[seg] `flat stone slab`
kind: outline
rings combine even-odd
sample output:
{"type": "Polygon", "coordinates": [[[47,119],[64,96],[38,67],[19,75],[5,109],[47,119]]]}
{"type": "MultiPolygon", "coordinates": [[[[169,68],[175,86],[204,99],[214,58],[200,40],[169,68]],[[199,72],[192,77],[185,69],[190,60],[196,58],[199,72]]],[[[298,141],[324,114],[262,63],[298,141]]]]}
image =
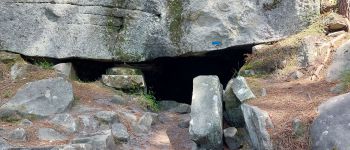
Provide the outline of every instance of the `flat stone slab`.
{"type": "Polygon", "coordinates": [[[28,83],[19,89],[14,97],[7,103],[0,107],[0,117],[3,112],[13,111],[20,114],[24,116],[29,115],[32,117],[45,117],[66,111],[70,106],[73,101],[73,93],[72,84],[66,80],[62,78],[53,78],[49,79],[46,79],[28,83]]]}
{"type": "Polygon", "coordinates": [[[106,85],[114,88],[121,89],[137,89],[144,88],[145,86],[145,84],[144,79],[142,75],[103,75],[102,78],[102,82],[106,85]]]}
{"type": "Polygon", "coordinates": [[[65,140],[68,138],[55,130],[50,128],[40,128],[38,131],[38,137],[40,140],[47,141],[60,141],[65,140]]]}

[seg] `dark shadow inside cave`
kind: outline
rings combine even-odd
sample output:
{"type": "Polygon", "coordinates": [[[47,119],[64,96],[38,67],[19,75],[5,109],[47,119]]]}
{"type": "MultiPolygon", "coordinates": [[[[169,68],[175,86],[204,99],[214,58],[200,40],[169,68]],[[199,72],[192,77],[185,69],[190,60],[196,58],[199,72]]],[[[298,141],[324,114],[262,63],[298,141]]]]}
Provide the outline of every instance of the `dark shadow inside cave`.
{"type": "Polygon", "coordinates": [[[194,78],[200,75],[217,75],[224,87],[225,87],[228,82],[239,70],[244,64],[245,54],[248,54],[252,52],[252,45],[245,46],[238,46],[220,50],[208,52],[202,55],[191,56],[175,57],[168,57],[158,58],[148,63],[153,66],[147,69],[143,69],[144,76],[148,90],[152,91],[155,95],[158,100],[174,100],[179,102],[186,103],[190,104],[192,99],[193,82],[193,78],[194,78]]]}

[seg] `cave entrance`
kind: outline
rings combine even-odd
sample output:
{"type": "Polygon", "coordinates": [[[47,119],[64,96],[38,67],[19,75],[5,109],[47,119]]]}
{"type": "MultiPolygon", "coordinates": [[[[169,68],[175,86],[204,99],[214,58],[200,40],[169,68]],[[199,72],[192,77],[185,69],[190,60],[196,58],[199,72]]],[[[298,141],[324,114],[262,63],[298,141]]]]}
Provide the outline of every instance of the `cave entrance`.
{"type": "Polygon", "coordinates": [[[149,63],[151,64],[151,67],[147,69],[143,69],[144,76],[145,80],[148,90],[152,91],[155,95],[158,100],[173,100],[184,103],[190,104],[192,99],[193,82],[193,78],[194,78],[200,75],[217,75],[224,87],[225,87],[228,82],[239,70],[244,64],[245,54],[248,54],[252,52],[252,45],[245,46],[238,46],[220,50],[208,52],[204,54],[191,56],[175,57],[168,57],[158,58],[149,63]]]}

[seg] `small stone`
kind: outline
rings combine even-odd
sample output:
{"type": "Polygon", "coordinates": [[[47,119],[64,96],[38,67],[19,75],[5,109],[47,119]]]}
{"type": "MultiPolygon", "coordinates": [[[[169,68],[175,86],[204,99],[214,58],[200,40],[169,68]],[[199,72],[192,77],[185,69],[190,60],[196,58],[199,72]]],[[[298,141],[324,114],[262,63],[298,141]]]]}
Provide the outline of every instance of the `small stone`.
{"type": "Polygon", "coordinates": [[[92,146],[92,150],[118,150],[118,146],[115,141],[112,135],[111,130],[104,130],[100,132],[98,133],[100,134],[95,134],[90,136],[84,137],[80,137],[76,138],[71,141],[72,144],[89,144],[92,146]]]}
{"type": "Polygon", "coordinates": [[[81,115],[80,117],[79,115],[80,121],[81,123],[84,131],[93,131],[97,130],[98,126],[98,122],[94,117],[86,115],[81,115]]]}
{"type": "Polygon", "coordinates": [[[22,61],[23,60],[19,54],[10,53],[2,51],[0,51],[0,62],[4,63],[5,64],[12,64],[18,61],[22,61]]]}
{"type": "Polygon", "coordinates": [[[32,126],[33,123],[29,120],[27,119],[23,119],[22,121],[21,119],[20,125],[23,126],[32,126]]]}
{"type": "Polygon", "coordinates": [[[26,141],[27,139],[27,134],[25,130],[26,129],[20,128],[18,128],[16,129],[12,131],[11,130],[10,136],[9,134],[10,139],[18,141],[26,141]]]}
{"type": "Polygon", "coordinates": [[[114,95],[111,100],[112,103],[122,105],[127,103],[127,100],[123,97],[119,95],[114,95]]]}
{"type": "Polygon", "coordinates": [[[97,112],[95,115],[95,117],[98,121],[109,124],[115,122],[119,122],[119,119],[116,113],[111,111],[99,111],[101,112],[97,112]]]}
{"type": "Polygon", "coordinates": [[[293,136],[294,135],[297,137],[302,137],[304,135],[305,131],[305,127],[301,120],[299,119],[294,119],[292,123],[293,132],[293,136]]]}
{"type": "Polygon", "coordinates": [[[143,89],[145,86],[144,79],[142,75],[103,75],[102,77],[102,81],[105,85],[118,89],[124,89],[126,90],[131,89],[135,90],[139,89],[143,89]]]}
{"type": "Polygon", "coordinates": [[[24,77],[30,72],[39,70],[39,68],[33,65],[25,63],[18,63],[14,64],[11,68],[11,72],[10,70],[11,79],[13,80],[26,78],[24,77]]]}
{"type": "Polygon", "coordinates": [[[158,120],[159,122],[158,115],[158,114],[147,112],[139,119],[139,121],[135,124],[134,122],[133,126],[134,130],[139,133],[146,133],[150,130],[152,125],[154,125],[158,120]]]}
{"type": "Polygon", "coordinates": [[[53,129],[49,128],[40,128],[38,132],[38,137],[40,140],[47,141],[59,141],[66,140],[67,137],[58,132],[53,129]]]}
{"type": "Polygon", "coordinates": [[[298,79],[302,78],[304,75],[303,73],[299,71],[297,71],[293,72],[290,76],[291,78],[295,80],[298,79]]]}
{"type": "Polygon", "coordinates": [[[237,76],[232,82],[232,89],[236,97],[242,102],[246,101],[245,100],[257,98],[255,96],[249,87],[247,82],[244,77],[240,76],[237,76]]]}
{"type": "Polygon", "coordinates": [[[191,106],[187,104],[179,104],[178,106],[170,110],[170,112],[174,112],[182,114],[186,114],[191,112],[191,106]]]}
{"type": "Polygon", "coordinates": [[[225,141],[228,146],[230,150],[235,150],[240,148],[241,144],[239,140],[238,140],[236,135],[237,133],[237,129],[235,127],[232,127],[224,129],[224,137],[225,141]]]}
{"type": "Polygon", "coordinates": [[[113,123],[111,127],[112,133],[112,134],[116,142],[117,143],[124,142],[128,142],[129,138],[129,133],[128,135],[127,129],[123,124],[119,123],[114,123],[114,125],[113,123]]]}
{"type": "Polygon", "coordinates": [[[108,75],[142,75],[142,74],[141,70],[137,69],[130,68],[120,67],[116,67],[109,69],[107,72],[108,75]]]}
{"type": "Polygon", "coordinates": [[[57,115],[52,119],[49,121],[52,123],[59,126],[61,126],[66,130],[64,131],[72,133],[75,132],[77,129],[77,125],[74,118],[69,114],[59,114],[57,115]]]}
{"type": "Polygon", "coordinates": [[[92,147],[92,145],[90,144],[68,144],[70,145],[58,146],[50,150],[93,150],[92,147]]]}
{"type": "Polygon", "coordinates": [[[167,111],[171,109],[176,108],[179,104],[178,102],[174,101],[166,100],[161,101],[159,102],[159,106],[162,111],[167,111]]]}
{"type": "Polygon", "coordinates": [[[261,91],[262,92],[261,96],[263,97],[267,96],[267,93],[266,88],[262,88],[261,91]]]}
{"type": "Polygon", "coordinates": [[[54,66],[53,67],[61,77],[72,79],[74,79],[76,76],[72,63],[61,63],[59,64],[58,64],[54,66]]]}
{"type": "Polygon", "coordinates": [[[1,137],[0,138],[0,150],[7,150],[10,146],[6,141],[6,140],[1,137]]]}

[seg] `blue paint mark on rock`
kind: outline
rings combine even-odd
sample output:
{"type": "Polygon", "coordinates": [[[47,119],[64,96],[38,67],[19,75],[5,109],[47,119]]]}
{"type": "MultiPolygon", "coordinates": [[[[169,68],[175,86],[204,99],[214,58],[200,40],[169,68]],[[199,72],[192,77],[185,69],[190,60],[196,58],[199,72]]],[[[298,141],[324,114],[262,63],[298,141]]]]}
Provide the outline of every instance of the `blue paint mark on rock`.
{"type": "Polygon", "coordinates": [[[212,45],[216,46],[220,46],[222,43],[219,41],[214,41],[213,40],[212,45]]]}

